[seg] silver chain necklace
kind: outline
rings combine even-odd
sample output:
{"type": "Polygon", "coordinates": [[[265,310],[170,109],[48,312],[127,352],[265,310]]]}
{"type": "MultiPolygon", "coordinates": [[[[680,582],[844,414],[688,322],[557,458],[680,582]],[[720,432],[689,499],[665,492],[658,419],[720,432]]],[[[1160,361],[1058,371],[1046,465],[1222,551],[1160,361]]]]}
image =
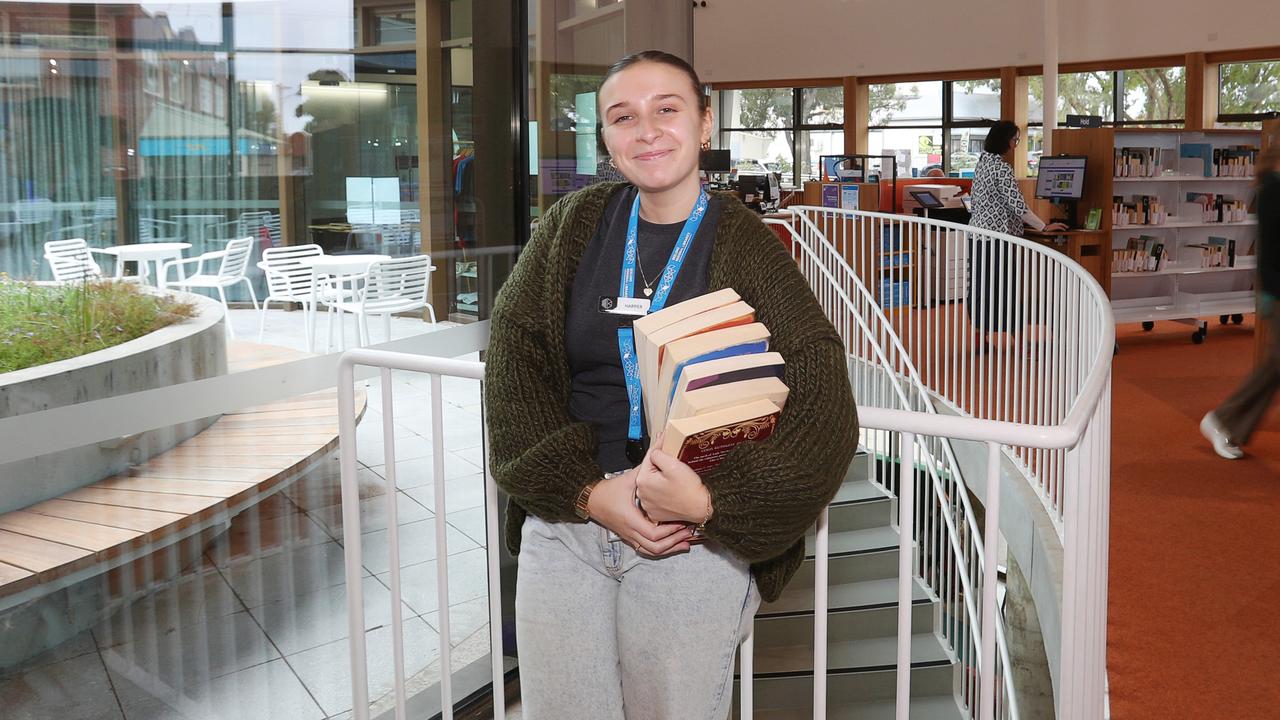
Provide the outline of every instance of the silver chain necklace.
{"type": "Polygon", "coordinates": [[[641,262],[641,253],[638,247],[636,253],[637,269],[639,270],[644,287],[642,291],[645,297],[649,297],[653,295],[652,285],[653,283],[647,280],[641,262]]]}

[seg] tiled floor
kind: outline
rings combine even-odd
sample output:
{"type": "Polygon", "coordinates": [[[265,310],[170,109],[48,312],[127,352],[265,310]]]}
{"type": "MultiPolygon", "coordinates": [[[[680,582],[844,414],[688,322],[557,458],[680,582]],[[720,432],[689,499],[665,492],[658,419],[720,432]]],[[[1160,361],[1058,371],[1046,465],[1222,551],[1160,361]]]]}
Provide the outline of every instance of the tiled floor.
{"type": "MultiPolygon", "coordinates": [[[[0,668],[0,718],[125,719],[211,718],[316,720],[350,716],[351,700],[344,550],[336,454],[290,487],[238,516],[180,576],[137,598],[88,631],[19,667],[0,668]]],[[[369,394],[370,406],[358,430],[363,599],[371,700],[391,690],[392,667],[390,568],[386,493],[393,491],[399,530],[406,675],[426,672],[439,655],[435,486],[428,378],[396,373],[393,377],[396,487],[388,488],[381,398],[375,382],[369,394]]],[[[487,593],[482,440],[478,383],[445,378],[443,427],[451,640],[455,648],[477,633],[487,639],[487,593]]],[[[305,350],[300,313],[271,312],[265,342],[305,350]]],[[[258,316],[250,310],[231,312],[240,338],[256,340],[258,316]]],[[[397,338],[432,329],[419,321],[397,319],[393,331],[397,338]]],[[[477,658],[454,656],[458,667],[477,658]]]]}

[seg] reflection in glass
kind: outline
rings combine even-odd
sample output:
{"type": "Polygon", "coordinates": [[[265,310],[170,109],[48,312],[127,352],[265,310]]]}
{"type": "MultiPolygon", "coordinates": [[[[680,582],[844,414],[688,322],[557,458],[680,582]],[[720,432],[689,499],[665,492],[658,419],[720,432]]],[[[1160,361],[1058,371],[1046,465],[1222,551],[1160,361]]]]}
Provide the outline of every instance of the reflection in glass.
{"type": "Polygon", "coordinates": [[[961,121],[996,120],[1000,118],[1000,103],[1001,85],[999,77],[975,80],[955,81],[951,82],[952,92],[952,100],[951,121],[961,121]]]}
{"type": "Polygon", "coordinates": [[[870,127],[888,126],[942,125],[942,82],[930,82],[882,84],[869,84],[870,127]]]}
{"type": "MultiPolygon", "coordinates": [[[[916,177],[924,175],[933,169],[942,170],[942,128],[884,128],[869,131],[869,153],[875,155],[890,155],[896,157],[898,177],[916,177]]],[[[886,177],[890,169],[885,166],[884,170],[886,177]]]]}
{"type": "Polygon", "coordinates": [[[762,88],[758,89],[730,90],[721,92],[721,111],[723,115],[720,121],[721,126],[727,128],[745,128],[749,129],[790,127],[793,123],[793,91],[789,88],[762,88]]]}
{"type": "MultiPolygon", "coordinates": [[[[0,129],[0,271],[17,278],[50,279],[44,243],[75,238],[97,249],[175,245],[186,259],[249,242],[248,276],[259,298],[267,295],[262,253],[314,244],[325,254],[432,255],[431,300],[442,323],[478,318],[496,291],[484,260],[509,261],[525,233],[512,234],[512,124],[488,134],[476,106],[511,108],[511,92],[494,93],[473,78],[469,0],[429,4],[439,16],[421,17],[420,6],[354,3],[349,0],[248,1],[227,3],[97,4],[5,3],[0,71],[6,110],[0,129]],[[431,40],[440,58],[427,68],[411,43],[431,40]],[[451,38],[417,36],[426,29],[454,31],[451,38]]],[[[129,469],[95,495],[158,524],[140,529],[116,527],[118,512],[100,510],[90,523],[126,543],[119,565],[52,593],[13,624],[12,605],[0,607],[0,715],[91,717],[341,717],[351,709],[341,522],[331,393],[226,413],[194,436],[180,458],[171,447],[128,459],[129,469]],[[190,523],[188,516],[229,497],[237,502],[190,523]]],[[[367,572],[364,582],[374,699],[384,699],[391,677],[385,519],[376,522],[388,492],[397,500],[406,543],[406,649],[417,692],[434,685],[440,611],[434,601],[434,515],[448,519],[454,642],[458,669],[487,653],[482,457],[478,387],[446,387],[447,478],[432,478],[430,386],[396,377],[399,485],[389,489],[376,390],[358,431],[367,572]],[[449,481],[450,511],[434,507],[433,483],[449,481]]],[[[304,358],[312,340],[304,312],[250,310],[244,282],[228,289],[235,340],[226,343],[231,378],[274,362],[304,358]]],[[[417,312],[374,322],[370,335],[403,340],[436,328],[417,312]]],[[[488,33],[487,57],[507,57],[527,39],[488,33]]],[[[78,546],[38,537],[70,558],[78,546]]],[[[180,387],[164,404],[173,407],[189,399],[180,387]]],[[[352,343],[355,322],[333,332],[352,343]]],[[[207,357],[183,363],[223,371],[207,357]]],[[[113,274],[110,256],[96,255],[103,273],[113,274]]],[[[325,349],[323,304],[316,352],[325,349]]],[[[0,559],[0,587],[8,582],[10,566],[0,559]]],[[[61,501],[80,511],[85,498],[61,501]]],[[[140,272],[131,260],[121,272],[140,272]]]]}

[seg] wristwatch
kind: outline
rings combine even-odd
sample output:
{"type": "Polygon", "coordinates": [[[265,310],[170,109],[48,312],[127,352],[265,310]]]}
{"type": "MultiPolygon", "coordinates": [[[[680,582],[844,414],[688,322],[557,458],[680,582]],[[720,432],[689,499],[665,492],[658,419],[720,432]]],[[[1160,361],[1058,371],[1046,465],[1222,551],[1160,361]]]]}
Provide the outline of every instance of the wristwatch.
{"type": "Polygon", "coordinates": [[[576,499],[574,505],[574,511],[577,516],[584,521],[590,519],[590,515],[588,509],[588,504],[591,493],[599,481],[598,480],[588,484],[581,490],[576,499]]]}

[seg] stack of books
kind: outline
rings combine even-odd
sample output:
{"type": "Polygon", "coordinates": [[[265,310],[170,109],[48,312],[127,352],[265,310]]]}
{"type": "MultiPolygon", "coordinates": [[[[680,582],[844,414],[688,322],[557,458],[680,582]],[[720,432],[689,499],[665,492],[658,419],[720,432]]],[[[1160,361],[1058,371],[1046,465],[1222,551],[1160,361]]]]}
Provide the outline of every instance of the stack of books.
{"type": "Polygon", "coordinates": [[[1218,177],[1252,177],[1254,173],[1254,167],[1259,151],[1257,147],[1250,145],[1234,145],[1226,148],[1217,149],[1213,150],[1213,176],[1218,177]]]}
{"type": "Polygon", "coordinates": [[[1125,273],[1154,272],[1161,270],[1164,258],[1164,245],[1156,238],[1146,235],[1128,239],[1126,248],[1122,250],[1113,250],[1113,272],[1125,273]]]}
{"type": "Polygon", "coordinates": [[[1118,178],[1128,178],[1157,177],[1161,175],[1164,169],[1161,148],[1153,147],[1145,147],[1137,148],[1123,147],[1114,149],[1114,176],[1118,178]]]}
{"type": "Polygon", "coordinates": [[[1206,243],[1188,245],[1188,248],[1197,248],[1200,252],[1200,268],[1236,267],[1236,242],[1232,239],[1221,237],[1209,236],[1206,243]]]}
{"type": "Polygon", "coordinates": [[[713,468],[733,449],[744,442],[760,441],[772,436],[790,391],[783,382],[784,360],[778,353],[769,351],[770,332],[764,325],[755,321],[755,310],[730,288],[687,300],[633,321],[646,424],[654,437],[656,428],[665,430],[662,450],[700,472],[713,468]]]}
{"type": "Polygon", "coordinates": [[[1222,148],[1214,148],[1208,143],[1184,143],[1180,148],[1180,158],[1191,161],[1182,165],[1182,173],[1207,177],[1252,177],[1260,148],[1252,145],[1235,145],[1222,148]]]}
{"type": "Polygon", "coordinates": [[[1112,215],[1114,227],[1122,227],[1132,225],[1163,225],[1169,217],[1168,209],[1158,196],[1142,195],[1133,197],[1131,201],[1127,201],[1121,196],[1113,197],[1112,215]]]}
{"type": "Polygon", "coordinates": [[[1186,196],[1186,201],[1191,207],[1191,212],[1186,214],[1190,217],[1199,216],[1204,223],[1235,222],[1242,222],[1248,219],[1247,205],[1242,201],[1233,199],[1229,196],[1190,192],[1186,196]]]}

